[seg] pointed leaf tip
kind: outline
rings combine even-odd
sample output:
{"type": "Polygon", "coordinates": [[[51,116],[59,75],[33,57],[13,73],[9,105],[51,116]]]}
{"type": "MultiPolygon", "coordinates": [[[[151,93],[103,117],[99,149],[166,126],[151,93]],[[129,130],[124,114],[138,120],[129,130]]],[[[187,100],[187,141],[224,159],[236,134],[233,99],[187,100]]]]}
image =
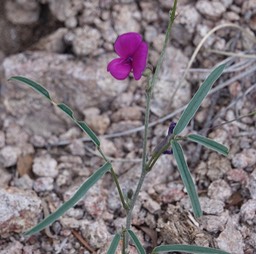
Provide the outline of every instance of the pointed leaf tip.
{"type": "Polygon", "coordinates": [[[188,105],[182,114],[180,118],[173,131],[174,134],[177,135],[181,133],[186,127],[189,123],[192,118],[195,114],[200,106],[202,102],[207,95],[215,81],[218,79],[224,70],[226,64],[222,64],[215,68],[210,74],[199,88],[195,94],[190,101],[188,105]]]}
{"type": "Polygon", "coordinates": [[[42,95],[44,95],[48,100],[52,101],[52,100],[48,91],[43,86],[32,80],[22,76],[14,76],[8,79],[9,80],[14,80],[19,81],[29,86],[42,95]]]}

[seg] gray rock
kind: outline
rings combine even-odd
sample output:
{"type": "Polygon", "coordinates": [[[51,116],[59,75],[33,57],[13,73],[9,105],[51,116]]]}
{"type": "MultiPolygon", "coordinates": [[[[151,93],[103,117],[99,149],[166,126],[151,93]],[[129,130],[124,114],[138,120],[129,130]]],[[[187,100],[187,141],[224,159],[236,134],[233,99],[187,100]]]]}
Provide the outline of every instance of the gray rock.
{"type": "Polygon", "coordinates": [[[255,218],[256,210],[256,201],[255,199],[251,199],[242,205],[240,212],[241,219],[246,222],[250,225],[252,225],[255,218]]]}
{"type": "Polygon", "coordinates": [[[241,184],[248,182],[248,176],[246,172],[242,169],[232,169],[227,172],[227,179],[231,181],[237,182],[241,184]]]}
{"type": "Polygon", "coordinates": [[[141,5],[142,13],[142,18],[148,23],[156,22],[158,18],[158,14],[156,10],[157,6],[157,3],[153,1],[149,1],[151,2],[143,2],[139,5],[141,5]]]}
{"type": "Polygon", "coordinates": [[[106,193],[102,187],[102,181],[100,180],[93,186],[90,189],[87,193],[84,199],[83,198],[83,203],[86,210],[92,217],[99,219],[102,215],[103,213],[106,209],[106,193]]]}
{"type": "Polygon", "coordinates": [[[53,184],[54,180],[52,177],[41,177],[37,178],[34,182],[33,189],[37,192],[52,191],[54,188],[53,184]]]}
{"type": "Polygon", "coordinates": [[[0,189],[0,204],[1,202],[0,211],[0,232],[1,236],[5,236],[9,235],[13,233],[19,233],[23,232],[33,226],[37,223],[38,217],[40,214],[41,205],[41,201],[33,191],[26,191],[16,188],[9,188],[7,189],[0,189]]]}
{"type": "Polygon", "coordinates": [[[34,182],[29,176],[29,175],[26,174],[24,175],[19,178],[15,178],[14,181],[14,186],[21,189],[26,190],[32,190],[34,182]]]}
{"type": "Polygon", "coordinates": [[[137,6],[134,2],[133,4],[125,5],[115,5],[113,11],[113,17],[115,21],[114,23],[114,27],[115,31],[119,34],[125,33],[128,31],[140,32],[140,29],[141,15],[137,8],[137,6]]]}
{"type": "Polygon", "coordinates": [[[104,114],[100,115],[100,112],[98,108],[96,108],[92,107],[94,108],[89,108],[83,111],[83,113],[85,116],[85,120],[86,122],[93,131],[102,135],[103,134],[105,134],[110,124],[110,120],[107,114],[104,114]]]}
{"type": "MultiPolygon", "coordinates": [[[[119,81],[114,79],[106,70],[107,64],[114,56],[111,54],[102,55],[99,59],[92,59],[86,63],[76,60],[71,55],[65,55],[41,52],[29,52],[11,56],[6,58],[3,64],[6,80],[13,75],[23,75],[31,78],[45,86],[50,92],[53,98],[60,98],[56,101],[62,101],[69,105],[74,111],[82,112],[85,108],[95,106],[104,106],[125,90],[129,81],[119,81]]],[[[64,132],[65,128],[63,121],[70,123],[69,119],[58,109],[54,112],[49,102],[33,91],[25,86],[16,82],[5,82],[3,89],[4,103],[9,113],[17,117],[19,121],[34,132],[32,133],[42,136],[49,136],[49,132],[56,134],[64,132]]]]}
{"type": "Polygon", "coordinates": [[[4,254],[8,253],[13,254],[19,254],[24,253],[24,249],[22,244],[20,242],[13,239],[10,243],[4,244],[2,245],[1,243],[1,249],[2,249],[4,250],[0,250],[0,254],[4,254]]]}
{"type": "Polygon", "coordinates": [[[64,186],[70,184],[71,184],[72,178],[72,172],[70,170],[66,169],[65,170],[65,165],[62,169],[63,164],[59,164],[58,167],[60,169],[61,169],[59,174],[58,175],[56,179],[56,182],[57,186],[62,187],[60,186],[64,186]]]}
{"type": "Polygon", "coordinates": [[[83,218],[84,214],[84,210],[79,208],[72,208],[68,210],[66,214],[68,216],[74,218],[78,220],[83,218]]]}
{"type": "Polygon", "coordinates": [[[224,202],[223,202],[219,200],[214,199],[210,199],[206,197],[201,197],[200,200],[201,207],[203,212],[205,212],[207,214],[216,215],[220,215],[224,210],[224,202]]]}
{"type": "Polygon", "coordinates": [[[243,250],[244,245],[243,238],[241,234],[237,228],[237,226],[236,226],[238,221],[232,217],[229,219],[224,231],[221,233],[217,239],[217,243],[219,248],[230,253],[235,254],[239,254],[244,253],[243,250]]]}
{"type": "Polygon", "coordinates": [[[6,169],[2,168],[0,168],[0,176],[1,174],[0,181],[0,188],[3,188],[8,186],[10,181],[12,178],[12,174],[7,171],[6,169]]]}
{"type": "Polygon", "coordinates": [[[81,156],[85,155],[84,143],[81,140],[77,139],[78,140],[73,140],[69,146],[68,147],[69,150],[72,155],[76,155],[81,156]]]}
{"type": "Polygon", "coordinates": [[[232,163],[234,167],[239,168],[246,168],[248,164],[247,165],[246,156],[244,154],[240,153],[236,154],[235,155],[232,159],[232,163]]]}
{"type": "Polygon", "coordinates": [[[49,4],[50,9],[53,15],[60,21],[64,21],[64,22],[68,19],[76,16],[78,12],[82,9],[83,5],[83,1],[81,0],[47,0],[47,1],[49,4]]]}
{"type": "Polygon", "coordinates": [[[18,147],[12,146],[6,146],[0,150],[0,165],[2,165],[4,167],[9,167],[15,165],[17,162],[18,157],[21,153],[20,149],[18,147]]]}
{"type": "Polygon", "coordinates": [[[106,225],[103,220],[99,219],[99,220],[92,222],[91,222],[84,224],[81,225],[81,229],[83,237],[87,240],[89,244],[92,248],[97,249],[101,248],[105,245],[107,241],[110,236],[110,233],[109,233],[107,228],[106,225]]]}
{"type": "Polygon", "coordinates": [[[158,36],[158,32],[156,28],[153,26],[148,25],[147,27],[146,25],[145,32],[145,40],[149,43],[151,43],[154,39],[155,38],[158,36]]]}
{"type": "Polygon", "coordinates": [[[141,203],[144,208],[152,214],[156,213],[155,212],[160,210],[160,208],[161,208],[159,203],[152,199],[152,197],[145,192],[141,192],[139,196],[140,203],[141,203]]]}
{"type": "Polygon", "coordinates": [[[29,137],[28,133],[17,124],[15,123],[10,123],[6,128],[6,143],[9,145],[19,145],[22,143],[27,143],[29,137]]]}
{"type": "Polygon", "coordinates": [[[247,186],[247,188],[248,188],[252,198],[255,199],[256,199],[256,169],[254,169],[254,171],[250,174],[249,179],[247,186]]]}
{"type": "Polygon", "coordinates": [[[196,7],[200,13],[204,15],[204,16],[209,18],[215,20],[221,17],[221,16],[226,10],[226,6],[222,3],[219,1],[214,1],[200,0],[196,3],[196,7]]]}
{"type": "Polygon", "coordinates": [[[244,149],[241,153],[237,153],[232,159],[232,163],[234,167],[239,168],[243,168],[250,167],[256,163],[256,150],[251,148],[252,149],[244,149]]]}
{"type": "MultiPolygon", "coordinates": [[[[79,16],[78,18],[79,20],[79,26],[82,27],[89,24],[93,24],[97,23],[94,21],[98,20],[98,19],[102,13],[103,9],[99,8],[99,0],[94,0],[96,1],[83,1],[83,7],[81,11],[82,12],[79,16]]],[[[110,7],[109,5],[108,7],[110,7]]]]}
{"type": "Polygon", "coordinates": [[[81,223],[81,221],[76,219],[77,218],[69,217],[68,217],[64,216],[66,217],[61,217],[60,220],[61,223],[64,228],[69,229],[78,229],[80,227],[81,223]]]}
{"type": "Polygon", "coordinates": [[[231,188],[226,181],[222,180],[217,180],[213,182],[212,182],[209,187],[208,190],[208,195],[210,198],[220,200],[224,202],[230,197],[232,193],[231,188]]]}
{"type": "Polygon", "coordinates": [[[64,42],[64,38],[65,34],[69,31],[65,28],[59,28],[51,34],[46,36],[46,37],[41,38],[36,44],[31,47],[31,49],[35,50],[51,52],[58,53],[62,53],[66,50],[65,49],[66,46],[64,42]]]}
{"type": "Polygon", "coordinates": [[[111,117],[112,121],[114,122],[118,122],[122,120],[130,120],[132,121],[141,120],[142,115],[142,111],[140,107],[133,106],[131,107],[127,107],[121,108],[117,111],[112,114],[111,117]]]}
{"type": "Polygon", "coordinates": [[[43,156],[39,157],[38,157],[34,159],[33,167],[32,169],[35,174],[39,176],[52,177],[56,177],[58,174],[57,161],[48,155],[43,156]]]}
{"type": "Polygon", "coordinates": [[[204,228],[209,232],[213,233],[217,233],[224,230],[225,229],[225,225],[227,221],[229,216],[229,212],[227,210],[219,215],[206,215],[202,216],[201,221],[203,228],[204,228]]]}
{"type": "Polygon", "coordinates": [[[227,9],[233,2],[233,0],[220,0],[220,1],[227,9]]]}
{"type": "Polygon", "coordinates": [[[231,171],[231,165],[230,161],[226,158],[216,153],[211,153],[207,161],[207,173],[206,173],[210,180],[213,181],[222,178],[230,169],[231,171]]]}
{"type": "Polygon", "coordinates": [[[116,146],[115,145],[111,140],[103,138],[100,139],[101,147],[102,151],[106,154],[104,155],[111,156],[116,156],[118,151],[117,150],[116,146]]]}
{"type": "Polygon", "coordinates": [[[173,47],[167,47],[166,53],[164,61],[161,69],[159,75],[159,79],[155,87],[152,102],[152,112],[157,115],[160,116],[167,114],[171,110],[170,106],[172,102],[172,107],[178,108],[182,106],[188,102],[190,98],[191,94],[190,89],[188,82],[184,81],[181,86],[178,90],[172,101],[170,101],[174,91],[180,80],[182,76],[182,72],[180,72],[181,69],[185,69],[188,62],[188,59],[180,50],[173,47]]]}
{"type": "Polygon", "coordinates": [[[82,28],[79,28],[81,27],[75,29],[74,32],[74,38],[72,42],[74,53],[78,56],[86,56],[90,55],[95,56],[99,54],[101,52],[97,49],[99,49],[102,43],[101,39],[101,35],[99,31],[94,28],[88,27],[90,26],[86,26],[82,28]]]}
{"type": "Polygon", "coordinates": [[[187,33],[193,34],[197,25],[199,24],[201,20],[201,16],[198,12],[196,8],[192,5],[188,4],[188,5],[181,6],[179,12],[180,10],[180,15],[177,16],[177,23],[180,24],[185,27],[187,33]]]}
{"type": "Polygon", "coordinates": [[[3,148],[5,144],[5,135],[3,131],[0,131],[0,148],[3,148]]]}
{"type": "Polygon", "coordinates": [[[11,22],[16,25],[29,25],[34,23],[38,21],[40,13],[40,6],[37,0],[21,0],[23,1],[17,0],[11,0],[5,2],[5,8],[7,19],[11,22]]]}

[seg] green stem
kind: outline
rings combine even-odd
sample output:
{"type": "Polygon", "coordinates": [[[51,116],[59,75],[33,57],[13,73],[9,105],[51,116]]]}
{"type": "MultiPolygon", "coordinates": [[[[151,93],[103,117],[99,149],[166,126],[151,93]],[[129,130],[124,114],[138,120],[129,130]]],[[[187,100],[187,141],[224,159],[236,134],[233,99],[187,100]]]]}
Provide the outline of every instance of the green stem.
{"type": "MultiPolygon", "coordinates": [[[[120,185],[118,181],[117,175],[116,175],[114,170],[112,166],[110,170],[110,171],[115,183],[120,197],[123,208],[127,211],[129,208],[129,207],[126,202],[122,191],[120,185]]],[[[98,150],[101,155],[106,162],[109,162],[107,158],[103,152],[100,147],[97,147],[98,150]]]]}
{"type": "Polygon", "coordinates": [[[173,8],[171,13],[170,18],[167,29],[164,42],[161,53],[159,59],[157,63],[156,69],[151,83],[152,89],[152,91],[154,87],[158,77],[159,71],[162,65],[164,58],[165,51],[169,41],[171,29],[174,21],[175,19],[175,15],[177,3],[178,0],[175,0],[174,3],[173,8]]]}
{"type": "Polygon", "coordinates": [[[171,13],[169,22],[161,54],[157,64],[155,72],[153,75],[152,80],[149,76],[148,81],[148,85],[146,91],[146,108],[145,115],[144,136],[143,145],[142,164],[142,168],[140,177],[134,194],[131,201],[129,209],[127,214],[126,225],[126,231],[125,233],[123,247],[124,247],[123,254],[127,250],[129,241],[129,236],[127,231],[131,226],[132,214],[134,207],[146,175],[148,171],[146,170],[147,166],[147,144],[148,130],[150,110],[150,105],[153,89],[157,80],[160,68],[162,64],[164,57],[165,52],[167,47],[173,22],[174,22],[177,2],[177,0],[175,0],[173,8],[171,13]]]}

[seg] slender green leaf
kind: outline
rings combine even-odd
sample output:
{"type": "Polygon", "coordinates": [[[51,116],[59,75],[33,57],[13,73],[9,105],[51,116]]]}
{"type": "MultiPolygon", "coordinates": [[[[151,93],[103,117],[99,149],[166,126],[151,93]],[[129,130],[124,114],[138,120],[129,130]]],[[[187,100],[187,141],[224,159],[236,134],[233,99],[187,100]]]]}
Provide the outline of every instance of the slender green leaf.
{"type": "Polygon", "coordinates": [[[96,135],[89,127],[85,122],[81,121],[77,121],[74,116],[72,109],[63,103],[60,103],[56,105],[71,118],[85,133],[89,136],[96,146],[100,146],[100,142],[97,136],[96,135]]]}
{"type": "Polygon", "coordinates": [[[56,105],[64,112],[73,120],[75,120],[74,116],[72,115],[74,114],[71,108],[67,106],[67,105],[63,103],[60,103],[56,105]]]}
{"type": "MultiPolygon", "coordinates": [[[[100,146],[100,142],[98,138],[94,132],[89,128],[85,122],[81,121],[77,121],[74,117],[72,109],[68,106],[63,103],[61,103],[57,104],[58,109],[59,108],[69,116],[85,133],[89,136],[96,146],[100,146]]],[[[19,76],[13,76],[15,77],[11,77],[10,80],[17,80],[26,84],[34,89],[34,90],[43,95],[48,99],[55,105],[56,105],[51,98],[49,93],[44,87],[37,83],[25,77],[19,76]]]]}
{"type": "Polygon", "coordinates": [[[198,217],[202,216],[202,212],[195,186],[193,181],[191,175],[184,157],[183,151],[179,143],[175,140],[173,141],[172,142],[172,146],[173,154],[177,162],[178,168],[183,182],[189,195],[193,210],[195,216],[198,217]]]}
{"type": "Polygon", "coordinates": [[[211,139],[204,137],[200,135],[195,134],[191,134],[187,136],[188,139],[195,142],[200,144],[208,148],[226,156],[228,155],[228,148],[221,144],[211,139]]]}
{"type": "Polygon", "coordinates": [[[128,232],[132,239],[135,245],[138,252],[138,253],[142,254],[146,254],[146,252],[139,240],[135,234],[132,230],[128,230],[128,232]]]}
{"type": "Polygon", "coordinates": [[[86,133],[87,133],[96,146],[100,146],[100,142],[98,138],[94,132],[89,128],[85,122],[81,121],[76,121],[76,122],[81,129],[86,133]]]}
{"type": "Polygon", "coordinates": [[[221,64],[223,65],[220,65],[211,72],[210,74],[197,91],[191,100],[181,116],[181,117],[178,122],[173,131],[174,134],[177,135],[183,131],[197,111],[203,100],[206,96],[214,83],[220,76],[225,68],[225,64],[221,64]]]}
{"type": "Polygon", "coordinates": [[[69,209],[75,205],[81,198],[83,198],[87,191],[112,167],[110,163],[108,162],[101,167],[83,183],[74,195],[66,202],[61,206],[53,213],[51,214],[42,221],[37,225],[25,233],[25,235],[31,235],[36,233],[40,231],[51,224],[61,216],[69,209]]]}
{"type": "Polygon", "coordinates": [[[175,244],[173,245],[164,245],[156,247],[152,252],[152,254],[163,252],[171,252],[169,251],[176,252],[184,252],[198,254],[228,254],[230,253],[217,249],[216,249],[205,247],[198,246],[192,245],[183,245],[175,244]]]}
{"type": "Polygon", "coordinates": [[[121,238],[120,234],[118,233],[116,233],[114,237],[108,250],[107,254],[113,254],[115,253],[121,238]]]}
{"type": "Polygon", "coordinates": [[[31,80],[25,77],[21,76],[14,76],[9,79],[10,80],[16,80],[24,83],[28,85],[34,89],[34,90],[43,95],[49,100],[51,101],[51,98],[49,92],[42,86],[34,81],[31,80]]]}

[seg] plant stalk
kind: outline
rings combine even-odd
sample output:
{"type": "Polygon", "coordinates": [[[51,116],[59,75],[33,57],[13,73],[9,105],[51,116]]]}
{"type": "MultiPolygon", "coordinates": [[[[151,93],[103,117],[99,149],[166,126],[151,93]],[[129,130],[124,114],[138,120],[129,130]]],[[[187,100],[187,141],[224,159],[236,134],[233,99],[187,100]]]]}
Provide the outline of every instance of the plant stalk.
{"type": "MultiPolygon", "coordinates": [[[[113,167],[111,167],[110,172],[115,183],[119,194],[122,205],[125,210],[128,211],[129,207],[125,200],[124,196],[119,183],[118,180],[118,179],[113,168],[113,167]]],[[[100,147],[97,147],[98,150],[101,155],[106,162],[109,162],[107,158],[103,152],[100,147]]],[[[112,166],[112,164],[110,165],[112,166]]]]}
{"type": "Polygon", "coordinates": [[[169,40],[171,30],[173,22],[174,22],[177,2],[177,0],[174,0],[174,5],[172,11],[170,15],[170,19],[168,25],[167,31],[165,36],[165,40],[163,46],[159,59],[157,63],[156,69],[154,73],[152,78],[148,76],[148,80],[146,92],[146,105],[144,131],[143,149],[142,160],[142,168],[140,177],[134,194],[131,200],[130,206],[128,210],[126,222],[126,230],[124,236],[123,247],[123,254],[125,254],[126,250],[128,249],[129,237],[127,230],[131,227],[132,214],[134,207],[146,175],[148,171],[146,170],[147,164],[147,146],[148,130],[150,110],[151,96],[152,98],[153,89],[157,80],[160,68],[163,62],[164,56],[169,40]]]}

